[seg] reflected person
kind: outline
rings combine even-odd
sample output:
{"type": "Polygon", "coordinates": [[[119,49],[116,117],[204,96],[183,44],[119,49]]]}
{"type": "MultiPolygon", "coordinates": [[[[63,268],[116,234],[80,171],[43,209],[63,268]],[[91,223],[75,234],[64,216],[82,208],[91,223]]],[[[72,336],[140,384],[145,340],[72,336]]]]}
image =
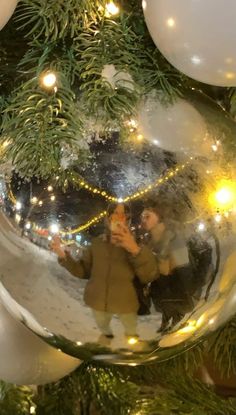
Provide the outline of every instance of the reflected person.
{"type": "Polygon", "coordinates": [[[108,208],[107,216],[105,222],[105,233],[93,240],[91,246],[87,247],[83,252],[82,258],[78,260],[73,259],[69,253],[61,247],[59,238],[55,238],[52,244],[52,248],[59,258],[59,263],[76,277],[88,279],[84,294],[84,302],[92,309],[95,320],[102,334],[109,338],[114,337],[110,325],[111,319],[114,314],[118,316],[124,328],[126,336],[131,337],[137,336],[137,311],[139,307],[139,303],[133,281],[136,275],[143,283],[149,282],[155,278],[157,271],[157,267],[155,258],[150,249],[138,246],[128,226],[130,218],[130,207],[126,204],[111,204],[108,208]],[[121,228],[124,236],[120,247],[119,233],[121,228]]]}
{"type": "Polygon", "coordinates": [[[192,310],[193,306],[193,301],[188,291],[188,287],[192,280],[192,268],[189,259],[187,243],[183,235],[176,222],[172,221],[165,213],[165,208],[157,203],[149,203],[142,212],[141,218],[142,226],[148,234],[148,244],[155,254],[157,261],[160,274],[157,279],[150,284],[150,295],[156,310],[162,313],[162,322],[159,331],[163,331],[167,329],[172,319],[172,326],[181,320],[186,313],[192,310]]]}

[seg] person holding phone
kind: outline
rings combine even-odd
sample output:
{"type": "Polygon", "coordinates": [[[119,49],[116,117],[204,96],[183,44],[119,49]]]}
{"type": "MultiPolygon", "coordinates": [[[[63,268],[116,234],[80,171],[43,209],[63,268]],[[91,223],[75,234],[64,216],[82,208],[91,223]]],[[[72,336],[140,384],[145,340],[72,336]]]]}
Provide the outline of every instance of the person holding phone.
{"type": "Polygon", "coordinates": [[[61,247],[60,238],[55,237],[51,245],[52,250],[58,255],[60,264],[64,267],[76,277],[88,279],[84,294],[84,302],[92,309],[95,320],[102,334],[111,339],[113,335],[110,325],[113,315],[118,315],[123,326],[126,336],[131,337],[137,336],[137,313],[139,306],[137,295],[133,282],[136,275],[142,283],[147,283],[155,279],[157,275],[157,265],[155,257],[150,249],[146,246],[140,247],[136,242],[134,237],[130,231],[129,224],[131,214],[129,205],[121,203],[109,205],[105,222],[105,233],[93,240],[91,246],[86,248],[83,253],[82,258],[78,260],[73,259],[69,253],[61,247]]]}

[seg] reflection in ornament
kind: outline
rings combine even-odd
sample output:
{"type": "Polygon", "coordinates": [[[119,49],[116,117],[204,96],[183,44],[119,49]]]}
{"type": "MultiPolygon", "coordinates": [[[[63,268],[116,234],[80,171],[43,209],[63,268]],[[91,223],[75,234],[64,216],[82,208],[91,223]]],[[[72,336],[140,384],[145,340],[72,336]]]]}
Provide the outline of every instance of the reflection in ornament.
{"type": "MultiPolygon", "coordinates": [[[[21,229],[14,222],[15,211],[12,207],[12,202],[8,201],[0,217],[0,261],[3,284],[11,295],[25,310],[20,310],[32,330],[49,344],[61,349],[65,353],[81,359],[93,358],[123,363],[129,361],[133,364],[146,361],[164,358],[165,354],[172,355],[169,347],[177,344],[190,345],[212,330],[217,329],[224,319],[219,315],[229,302],[225,315],[229,318],[234,312],[235,302],[229,291],[234,288],[235,278],[232,268],[227,272],[227,262],[236,249],[233,230],[236,220],[235,211],[218,211],[217,201],[214,197],[214,206],[209,203],[209,194],[214,194],[222,188],[222,179],[232,184],[235,176],[233,157],[235,153],[235,124],[220,107],[197,91],[191,91],[186,99],[199,114],[200,119],[209,139],[216,143],[220,142],[217,153],[210,150],[210,162],[207,154],[195,157],[188,156],[188,161],[178,162],[177,151],[163,152],[153,141],[142,139],[138,147],[128,147],[122,149],[116,137],[111,137],[109,144],[96,143],[95,160],[87,169],[77,172],[84,177],[81,190],[61,194],[53,182],[40,184],[38,188],[45,187],[49,201],[51,193],[47,191],[48,185],[53,184],[56,200],[46,206],[46,198],[41,209],[38,204],[40,192],[33,189],[38,202],[32,207],[29,196],[29,206],[32,210],[32,216],[27,219],[31,226],[22,238],[21,229]],[[187,311],[183,309],[184,318],[178,322],[171,317],[169,321],[172,332],[159,335],[162,308],[154,307],[155,295],[150,298],[148,289],[142,291],[149,306],[137,316],[137,331],[128,332],[131,336],[126,336],[123,325],[112,310],[111,331],[102,335],[91,308],[84,303],[84,292],[87,286],[93,284],[94,279],[89,267],[85,270],[84,279],[75,279],[72,268],[70,273],[59,265],[57,256],[49,250],[48,238],[54,236],[48,231],[51,224],[59,225],[56,231],[68,232],[63,237],[66,243],[72,242],[73,246],[67,248],[75,260],[81,265],[86,255],[90,255],[96,240],[112,243],[106,237],[108,229],[102,225],[95,227],[91,220],[100,218],[98,212],[105,213],[110,210],[107,205],[110,200],[103,196],[103,189],[107,196],[114,194],[120,204],[126,200],[131,202],[132,219],[131,228],[147,250],[155,248],[149,246],[150,240],[147,229],[143,231],[142,212],[146,198],[155,204],[160,201],[162,217],[168,218],[156,229],[168,229],[167,247],[172,234],[176,243],[171,264],[186,264],[198,270],[197,287],[193,287],[194,299],[187,311]],[[219,290],[221,278],[228,274],[227,289],[219,290]],[[88,225],[89,231],[79,233],[78,223],[88,225]],[[214,280],[207,300],[206,293],[213,276],[214,280]],[[217,267],[218,253],[215,240],[219,241],[219,252],[220,262],[217,267]],[[30,319],[27,310],[35,320],[30,319]]],[[[108,295],[113,292],[129,305],[131,297],[121,280],[115,249],[111,246],[112,261],[108,252],[104,264],[108,267],[103,275],[109,275],[110,268],[119,274],[118,283],[107,290],[108,295]]],[[[101,265],[100,253],[92,262],[96,273],[101,265]]],[[[24,200],[17,190],[13,180],[12,185],[16,201],[24,200]]],[[[137,137],[139,132],[134,119],[127,128],[137,129],[137,137]]],[[[137,300],[138,296],[131,285],[133,298],[137,300]]],[[[122,251],[122,259],[127,260],[127,252],[122,251]]],[[[169,305],[173,298],[172,290],[168,297],[169,305]]],[[[91,290],[98,298],[98,287],[91,290]]],[[[176,284],[176,291],[181,294],[180,285],[176,284]]],[[[22,204],[21,216],[26,212],[22,204]]],[[[180,308],[184,305],[180,300],[180,308]]]]}

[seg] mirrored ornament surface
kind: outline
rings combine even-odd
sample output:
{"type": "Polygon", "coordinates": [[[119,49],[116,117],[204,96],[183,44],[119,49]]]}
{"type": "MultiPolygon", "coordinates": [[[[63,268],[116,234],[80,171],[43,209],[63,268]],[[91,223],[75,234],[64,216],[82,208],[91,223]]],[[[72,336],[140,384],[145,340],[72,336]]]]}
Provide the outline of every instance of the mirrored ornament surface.
{"type": "MultiPolygon", "coordinates": [[[[234,158],[235,154],[235,123],[222,108],[197,91],[189,91],[183,99],[199,114],[200,130],[210,144],[207,153],[197,155],[189,148],[187,152],[179,151],[173,138],[174,147],[172,152],[159,147],[151,138],[141,134],[138,120],[130,120],[131,135],[129,142],[121,143],[118,133],[111,134],[110,140],[94,139],[90,145],[94,156],[91,164],[84,168],[78,168],[78,186],[63,192],[57,186],[57,181],[25,184],[15,175],[9,184],[2,183],[2,200],[0,250],[2,293],[6,290],[1,300],[9,313],[51,346],[79,359],[99,359],[121,364],[137,364],[141,362],[165,359],[203,339],[206,334],[222,325],[233,315],[235,308],[235,240],[236,198],[234,158]]],[[[163,112],[162,124],[169,125],[169,109],[163,112]]]]}

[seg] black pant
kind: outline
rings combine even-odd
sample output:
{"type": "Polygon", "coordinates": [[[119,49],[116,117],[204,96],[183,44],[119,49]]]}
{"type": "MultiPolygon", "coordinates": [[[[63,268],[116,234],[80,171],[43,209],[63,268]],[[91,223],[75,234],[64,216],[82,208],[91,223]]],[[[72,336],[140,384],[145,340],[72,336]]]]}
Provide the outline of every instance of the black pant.
{"type": "Polygon", "coordinates": [[[194,291],[193,284],[193,278],[192,271],[190,266],[186,266],[184,267],[180,267],[174,270],[172,274],[167,276],[162,275],[155,281],[151,283],[150,293],[154,306],[156,310],[162,313],[163,320],[163,324],[167,323],[172,317],[174,322],[176,322],[180,320],[186,313],[191,311],[194,307],[192,296],[192,291],[194,291]]]}

